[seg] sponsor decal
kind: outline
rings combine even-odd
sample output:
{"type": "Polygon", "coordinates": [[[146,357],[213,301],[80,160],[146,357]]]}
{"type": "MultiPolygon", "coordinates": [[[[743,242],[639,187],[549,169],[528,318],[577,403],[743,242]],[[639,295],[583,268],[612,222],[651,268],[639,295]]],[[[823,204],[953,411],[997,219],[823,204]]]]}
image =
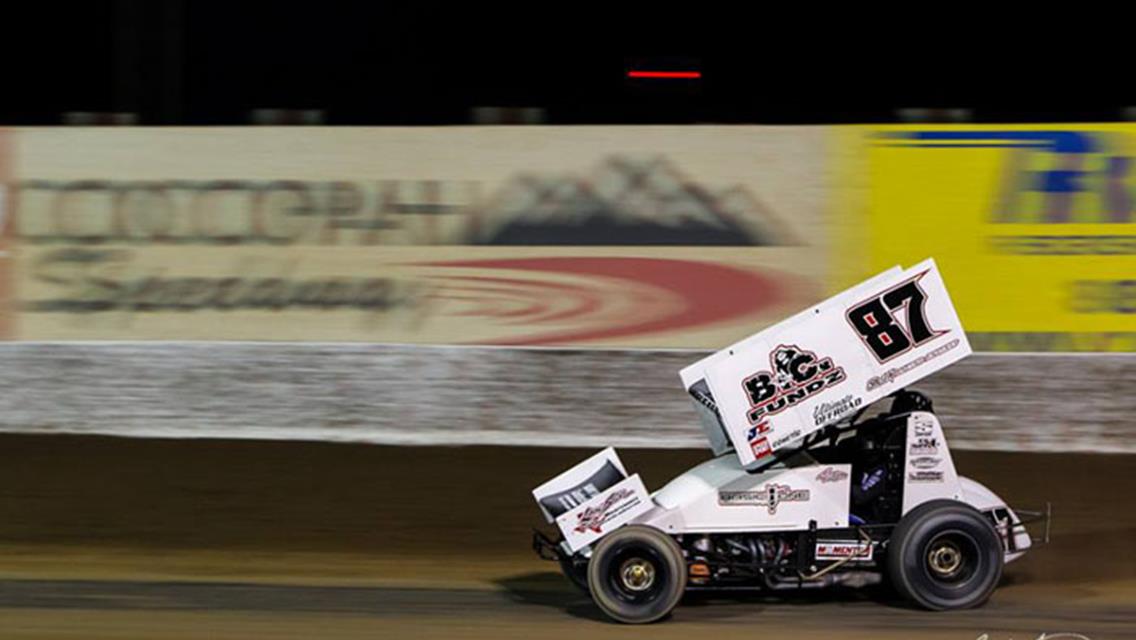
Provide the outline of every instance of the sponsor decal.
{"type": "Polygon", "coordinates": [[[575,508],[594,497],[603,491],[590,482],[587,482],[580,486],[555,497],[559,509],[561,513],[575,508]]]}
{"type": "Polygon", "coordinates": [[[941,463],[942,459],[937,457],[924,456],[922,457],[913,458],[910,463],[913,468],[920,469],[931,469],[936,467],[941,463]]]}
{"type": "Polygon", "coordinates": [[[765,507],[770,515],[774,515],[779,505],[786,502],[806,502],[810,500],[810,491],[806,489],[794,489],[787,485],[770,483],[757,490],[729,491],[719,491],[718,498],[719,506],[754,506],[765,507]]]}
{"type": "Polygon", "coordinates": [[[598,505],[586,508],[583,512],[577,514],[578,521],[574,530],[581,533],[590,530],[596,533],[602,533],[603,525],[637,505],[639,501],[632,489],[620,489],[611,494],[598,505]],[[628,498],[636,498],[633,500],[627,501],[628,498]]]}
{"type": "Polygon", "coordinates": [[[539,502],[553,517],[557,517],[564,513],[575,509],[602,493],[624,479],[625,475],[608,460],[594,474],[577,485],[556,493],[550,494],[539,498],[539,502]]]}
{"type": "Polygon", "coordinates": [[[762,422],[750,428],[747,432],[747,440],[751,442],[757,439],[757,438],[770,432],[771,428],[767,422],[762,422]]]}
{"type": "Polygon", "coordinates": [[[870,391],[893,382],[898,378],[910,372],[920,366],[951,351],[960,344],[960,340],[956,338],[900,366],[891,368],[880,375],[870,377],[866,384],[866,390],[870,391]]]}
{"type": "Polygon", "coordinates": [[[939,443],[937,438],[931,437],[919,437],[909,447],[909,456],[933,456],[938,454],[939,443]]]}
{"type": "Polygon", "coordinates": [[[850,558],[854,561],[870,561],[873,557],[873,544],[861,541],[826,541],[818,540],[815,549],[815,559],[820,560],[841,560],[850,558]]]}
{"type": "Polygon", "coordinates": [[[831,467],[827,467],[816,476],[817,482],[826,483],[838,482],[847,478],[849,474],[847,472],[831,467]]]}
{"type": "Polygon", "coordinates": [[[846,312],[846,319],[878,362],[884,363],[920,345],[946,334],[946,330],[936,330],[931,327],[925,313],[927,297],[919,282],[928,271],[923,271],[912,278],[855,305],[846,312]],[[902,312],[903,318],[897,317],[896,312],[902,312]]]}
{"type": "Polygon", "coordinates": [[[844,381],[846,377],[843,368],[835,365],[831,358],[820,358],[814,353],[795,345],[779,345],[770,354],[770,369],[759,371],[742,381],[742,385],[751,407],[747,415],[750,424],[758,424],[768,417],[776,414],[844,381]]]}
{"type": "Polygon", "coordinates": [[[860,482],[861,491],[868,491],[876,485],[883,479],[885,471],[883,467],[880,467],[863,475],[860,482]]]}
{"type": "Polygon", "coordinates": [[[751,449],[756,459],[760,459],[764,457],[772,454],[772,448],[769,443],[767,438],[761,437],[750,442],[751,449]]]}
{"type": "Polygon", "coordinates": [[[755,457],[759,459],[765,456],[772,454],[772,447],[765,435],[772,430],[767,422],[762,422],[750,428],[747,432],[747,440],[755,457]]]}
{"type": "Polygon", "coordinates": [[[843,416],[860,407],[863,402],[862,398],[849,394],[836,401],[830,402],[823,402],[816,406],[813,411],[814,425],[819,426],[834,422],[843,416]]]}
{"type": "Polygon", "coordinates": [[[779,448],[784,445],[795,440],[801,436],[801,429],[796,429],[788,434],[779,438],[772,443],[773,448],[779,448]]]}
{"type": "Polygon", "coordinates": [[[914,425],[914,436],[929,436],[933,435],[933,425],[928,422],[916,422],[914,425]]]}
{"type": "Polygon", "coordinates": [[[942,482],[945,474],[941,471],[914,471],[908,473],[908,480],[912,482],[942,482]]]}

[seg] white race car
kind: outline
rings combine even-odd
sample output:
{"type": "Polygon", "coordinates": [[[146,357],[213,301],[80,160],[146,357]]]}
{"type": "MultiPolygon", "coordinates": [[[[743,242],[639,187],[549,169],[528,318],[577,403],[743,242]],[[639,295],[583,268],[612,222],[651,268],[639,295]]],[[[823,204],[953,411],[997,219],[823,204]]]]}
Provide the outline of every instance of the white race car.
{"type": "Polygon", "coordinates": [[[698,409],[714,456],[648,496],[638,475],[629,475],[615,451],[607,448],[532,491],[546,519],[559,527],[556,538],[534,531],[533,547],[543,558],[559,561],[566,575],[610,617],[624,623],[651,623],[669,614],[687,590],[741,588],[777,590],[889,581],[901,595],[919,607],[941,611],[975,606],[985,601],[999,582],[1004,564],[1021,556],[1034,543],[1023,524],[1044,519],[1048,537],[1048,512],[1015,512],[991,490],[958,474],[930,399],[903,387],[970,354],[970,349],[933,260],[907,270],[891,270],[683,369],[682,378],[698,409]]]}

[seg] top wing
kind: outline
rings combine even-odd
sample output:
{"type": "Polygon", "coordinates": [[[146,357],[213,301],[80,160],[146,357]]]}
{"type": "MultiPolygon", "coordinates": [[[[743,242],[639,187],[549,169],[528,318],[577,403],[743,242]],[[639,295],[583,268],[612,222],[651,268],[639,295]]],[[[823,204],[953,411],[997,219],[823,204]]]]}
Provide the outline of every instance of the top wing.
{"type": "Polygon", "coordinates": [[[712,447],[719,454],[733,447],[743,465],[750,466],[865,405],[956,362],[972,352],[934,260],[929,259],[903,271],[897,266],[695,363],[680,372],[685,387],[696,397],[712,447]]]}

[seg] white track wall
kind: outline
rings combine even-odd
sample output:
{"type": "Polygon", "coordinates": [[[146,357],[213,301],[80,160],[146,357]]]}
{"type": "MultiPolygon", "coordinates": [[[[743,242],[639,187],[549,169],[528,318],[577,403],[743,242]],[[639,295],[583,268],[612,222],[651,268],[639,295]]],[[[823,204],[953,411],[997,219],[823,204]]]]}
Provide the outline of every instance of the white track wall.
{"type": "MultiPolygon", "coordinates": [[[[144,437],[207,437],[330,441],[415,445],[532,445],[538,446],[705,447],[697,420],[678,379],[677,370],[705,354],[700,351],[565,350],[312,343],[137,343],[12,343],[0,345],[0,431],[26,433],[81,433],[144,437]]],[[[1136,355],[978,354],[916,385],[932,397],[952,447],[987,450],[1136,452],[1136,397],[1123,391],[1136,385],[1136,355]]]]}

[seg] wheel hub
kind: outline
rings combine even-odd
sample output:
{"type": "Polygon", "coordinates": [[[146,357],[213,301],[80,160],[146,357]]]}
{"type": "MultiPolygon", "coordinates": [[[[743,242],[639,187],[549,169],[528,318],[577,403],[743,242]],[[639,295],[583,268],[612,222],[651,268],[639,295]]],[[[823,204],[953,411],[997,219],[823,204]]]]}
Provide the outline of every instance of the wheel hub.
{"type": "Polygon", "coordinates": [[[960,549],[954,544],[948,541],[942,541],[932,546],[928,553],[927,562],[933,573],[940,577],[950,577],[959,571],[963,562],[963,556],[960,549]]]}
{"type": "Polygon", "coordinates": [[[648,589],[653,585],[655,578],[655,568],[651,563],[641,558],[633,558],[626,561],[621,565],[619,574],[624,587],[631,591],[644,591],[648,589]]]}

